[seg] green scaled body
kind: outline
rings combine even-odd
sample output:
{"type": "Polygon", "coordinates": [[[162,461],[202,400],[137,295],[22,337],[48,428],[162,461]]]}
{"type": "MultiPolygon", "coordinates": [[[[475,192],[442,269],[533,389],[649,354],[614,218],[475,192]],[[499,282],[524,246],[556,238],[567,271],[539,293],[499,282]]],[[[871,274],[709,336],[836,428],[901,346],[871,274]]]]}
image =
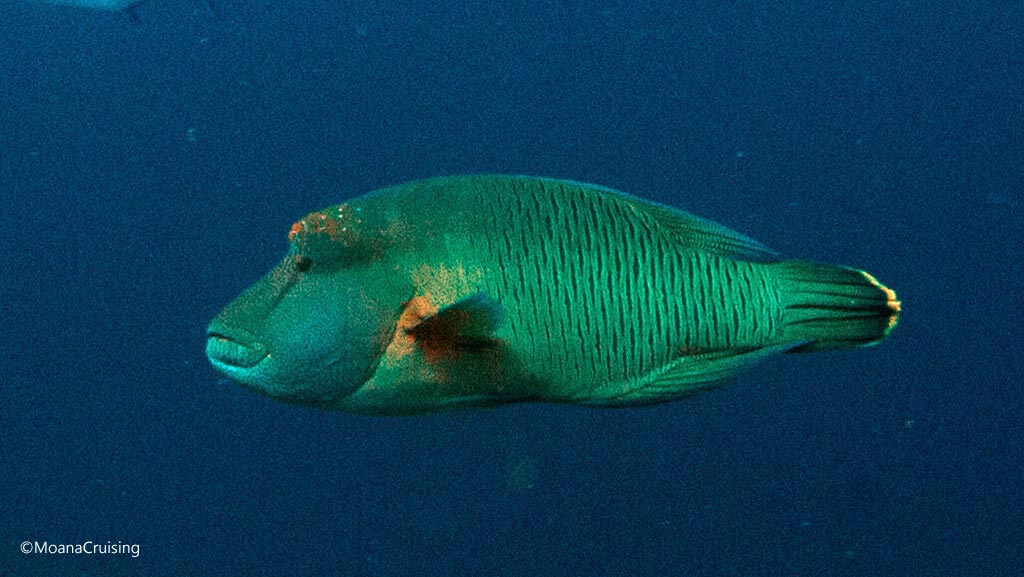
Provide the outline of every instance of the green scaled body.
{"type": "Polygon", "coordinates": [[[276,268],[227,307],[210,325],[206,351],[213,365],[234,380],[257,391],[289,402],[370,414],[406,414],[523,401],[563,402],[608,406],[629,406],[672,400],[722,383],[770,354],[863,346],[882,341],[896,323],[900,307],[894,293],[863,271],[785,259],[751,239],[707,220],[597,186],[558,180],[505,176],[470,176],[425,180],[385,189],[306,216],[292,227],[290,252],[276,268]]]}

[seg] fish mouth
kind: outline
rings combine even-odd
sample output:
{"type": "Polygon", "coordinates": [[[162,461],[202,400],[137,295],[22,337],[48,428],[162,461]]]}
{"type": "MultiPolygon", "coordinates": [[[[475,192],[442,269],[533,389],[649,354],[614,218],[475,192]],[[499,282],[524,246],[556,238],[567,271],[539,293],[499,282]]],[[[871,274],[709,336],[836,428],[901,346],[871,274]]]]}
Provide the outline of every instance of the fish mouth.
{"type": "Polygon", "coordinates": [[[239,331],[219,329],[208,331],[207,338],[206,352],[207,356],[214,367],[231,376],[237,376],[252,369],[269,356],[267,348],[262,344],[239,331]]]}

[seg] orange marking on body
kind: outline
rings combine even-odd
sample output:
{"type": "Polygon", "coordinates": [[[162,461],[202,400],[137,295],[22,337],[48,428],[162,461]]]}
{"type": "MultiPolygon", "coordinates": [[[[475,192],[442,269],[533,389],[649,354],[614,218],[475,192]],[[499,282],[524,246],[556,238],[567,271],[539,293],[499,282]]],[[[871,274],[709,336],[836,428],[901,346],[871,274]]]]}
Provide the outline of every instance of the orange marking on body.
{"type": "Polygon", "coordinates": [[[412,278],[414,285],[436,296],[436,300],[446,306],[456,302],[461,298],[478,290],[483,278],[483,272],[478,268],[471,268],[467,270],[463,263],[457,261],[453,263],[420,264],[412,270],[412,278]]]}
{"type": "Polygon", "coordinates": [[[288,237],[290,242],[300,242],[309,235],[326,235],[330,240],[340,242],[346,246],[353,246],[359,241],[361,220],[360,209],[355,209],[346,204],[341,204],[335,208],[311,213],[292,225],[288,237]]]}
{"type": "Polygon", "coordinates": [[[385,353],[385,359],[390,362],[397,362],[414,351],[416,346],[415,338],[408,332],[425,319],[437,313],[438,309],[429,293],[422,296],[415,296],[407,302],[397,323],[395,331],[385,353]]]}

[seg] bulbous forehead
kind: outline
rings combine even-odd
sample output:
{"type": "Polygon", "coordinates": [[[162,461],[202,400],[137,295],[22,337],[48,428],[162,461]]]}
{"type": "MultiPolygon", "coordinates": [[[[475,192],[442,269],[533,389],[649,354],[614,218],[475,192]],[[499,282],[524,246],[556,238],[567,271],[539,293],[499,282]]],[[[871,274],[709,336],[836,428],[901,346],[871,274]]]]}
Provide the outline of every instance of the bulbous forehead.
{"type": "Polygon", "coordinates": [[[352,247],[359,242],[363,226],[362,208],[345,203],[310,213],[293,224],[288,234],[289,242],[301,249],[306,245],[325,241],[347,247],[352,247]]]}

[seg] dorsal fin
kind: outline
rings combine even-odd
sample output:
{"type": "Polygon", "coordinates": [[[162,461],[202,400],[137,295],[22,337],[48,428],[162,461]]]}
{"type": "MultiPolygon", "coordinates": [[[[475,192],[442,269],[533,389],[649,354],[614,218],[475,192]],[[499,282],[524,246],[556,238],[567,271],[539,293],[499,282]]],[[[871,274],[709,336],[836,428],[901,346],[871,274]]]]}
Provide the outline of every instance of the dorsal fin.
{"type": "Polygon", "coordinates": [[[641,219],[653,221],[655,225],[681,244],[724,257],[760,262],[772,262],[780,260],[778,253],[759,242],[743,234],[722,225],[676,208],[633,196],[612,188],[570,180],[541,179],[544,182],[566,185],[598,193],[617,200],[623,206],[634,211],[641,219]]]}
{"type": "Polygon", "coordinates": [[[640,211],[647,214],[662,228],[683,244],[725,257],[754,261],[769,262],[778,260],[778,253],[750,237],[717,223],[674,208],[638,199],[627,197],[626,201],[640,211]]]}

